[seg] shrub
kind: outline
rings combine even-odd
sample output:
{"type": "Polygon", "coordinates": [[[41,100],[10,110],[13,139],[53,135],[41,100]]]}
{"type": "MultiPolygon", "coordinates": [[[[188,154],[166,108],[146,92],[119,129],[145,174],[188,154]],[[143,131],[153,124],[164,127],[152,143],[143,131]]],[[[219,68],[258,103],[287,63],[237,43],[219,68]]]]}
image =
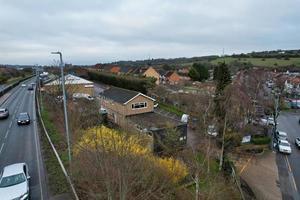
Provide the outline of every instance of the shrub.
{"type": "Polygon", "coordinates": [[[252,143],[256,145],[260,145],[269,144],[271,142],[271,138],[267,136],[263,136],[265,137],[252,137],[252,143]]]}
{"type": "Polygon", "coordinates": [[[109,73],[92,71],[88,71],[88,73],[89,79],[118,87],[126,88],[126,89],[138,91],[143,93],[146,94],[148,90],[149,89],[154,87],[156,79],[154,78],[142,77],[144,78],[122,75],[117,75],[109,73]]]}

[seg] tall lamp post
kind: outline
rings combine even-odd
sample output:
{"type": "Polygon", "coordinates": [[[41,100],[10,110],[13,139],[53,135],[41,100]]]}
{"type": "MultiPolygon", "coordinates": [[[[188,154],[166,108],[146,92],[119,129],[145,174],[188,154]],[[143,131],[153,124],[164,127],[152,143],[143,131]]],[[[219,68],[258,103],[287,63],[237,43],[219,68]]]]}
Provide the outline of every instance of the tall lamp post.
{"type": "Polygon", "coordinates": [[[64,74],[63,65],[62,53],[58,51],[59,52],[51,52],[51,54],[58,54],[60,57],[60,65],[62,83],[63,97],[64,116],[65,122],[65,126],[67,138],[68,152],[69,165],[71,166],[71,155],[70,138],[69,128],[68,119],[67,109],[66,100],[65,82],[64,74]]]}

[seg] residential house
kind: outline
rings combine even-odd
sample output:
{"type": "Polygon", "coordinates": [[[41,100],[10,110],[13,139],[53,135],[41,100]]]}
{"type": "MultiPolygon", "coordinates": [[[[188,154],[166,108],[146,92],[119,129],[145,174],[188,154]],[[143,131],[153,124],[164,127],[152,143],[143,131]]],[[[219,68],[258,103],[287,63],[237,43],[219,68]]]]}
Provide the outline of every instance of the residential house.
{"type": "Polygon", "coordinates": [[[295,77],[291,77],[287,78],[284,84],[284,88],[285,92],[289,93],[287,94],[300,95],[300,77],[298,76],[293,76],[295,77]]]}
{"type": "Polygon", "coordinates": [[[164,75],[166,83],[169,83],[171,85],[175,85],[179,83],[181,79],[179,75],[178,76],[177,72],[173,71],[170,71],[168,72],[164,75]]]}
{"type": "Polygon", "coordinates": [[[156,85],[159,85],[160,81],[161,78],[159,73],[152,67],[150,67],[142,74],[147,77],[152,77],[156,79],[156,85]]]}
{"type": "MultiPolygon", "coordinates": [[[[68,95],[72,95],[74,93],[80,93],[89,94],[90,96],[94,96],[94,83],[90,81],[84,79],[70,74],[69,74],[65,76],[65,87],[68,95]]],[[[61,78],[58,78],[44,85],[44,90],[47,92],[54,93],[58,93],[61,89],[61,78]]]]}
{"type": "Polygon", "coordinates": [[[160,141],[163,141],[167,128],[174,128],[179,131],[178,143],[186,144],[187,130],[187,124],[161,115],[155,112],[154,111],[154,105],[155,99],[152,98],[139,92],[134,91],[116,87],[111,87],[99,94],[100,98],[101,109],[105,109],[107,112],[107,117],[113,122],[118,125],[122,128],[126,130],[134,131],[142,133],[148,135],[153,141],[152,145],[154,152],[159,152],[161,148],[160,141]]]}
{"type": "Polygon", "coordinates": [[[118,66],[114,66],[110,68],[110,72],[112,73],[119,74],[121,72],[121,68],[118,66]]]}

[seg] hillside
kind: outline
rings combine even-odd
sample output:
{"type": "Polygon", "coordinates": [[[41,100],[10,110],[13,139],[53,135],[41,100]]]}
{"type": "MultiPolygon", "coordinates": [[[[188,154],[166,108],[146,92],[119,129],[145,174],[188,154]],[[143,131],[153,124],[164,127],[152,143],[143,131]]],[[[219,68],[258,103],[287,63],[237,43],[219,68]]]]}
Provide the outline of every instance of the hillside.
{"type": "Polygon", "coordinates": [[[110,63],[111,64],[122,66],[147,66],[145,65],[159,66],[166,65],[180,67],[187,66],[191,66],[193,63],[204,62],[210,63],[214,65],[224,61],[229,65],[246,66],[271,67],[287,67],[289,66],[300,67],[300,50],[274,50],[270,51],[266,51],[246,53],[227,55],[225,57],[221,57],[216,55],[197,57],[187,58],[184,57],[180,58],[161,59],[154,59],[131,61],[121,61],[110,63]]]}

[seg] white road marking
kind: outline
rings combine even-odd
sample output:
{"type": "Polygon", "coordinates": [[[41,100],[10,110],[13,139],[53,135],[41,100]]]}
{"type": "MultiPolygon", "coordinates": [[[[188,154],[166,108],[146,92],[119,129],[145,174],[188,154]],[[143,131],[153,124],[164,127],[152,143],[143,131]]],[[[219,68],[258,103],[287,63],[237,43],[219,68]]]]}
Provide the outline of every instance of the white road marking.
{"type": "Polygon", "coordinates": [[[9,131],[9,130],[6,131],[5,140],[7,138],[9,131]]]}
{"type": "Polygon", "coordinates": [[[290,165],[287,155],[285,155],[287,165],[289,170],[291,174],[291,176],[295,190],[298,191],[297,186],[295,181],[294,176],[292,172],[291,166],[290,165]]]}
{"type": "Polygon", "coordinates": [[[9,125],[9,130],[12,126],[12,122],[13,124],[12,120],[9,125]]]}
{"type": "MultiPolygon", "coordinates": [[[[40,190],[41,200],[43,200],[43,193],[41,178],[40,166],[40,162],[38,150],[39,150],[37,142],[38,142],[37,137],[37,127],[36,120],[33,120],[34,134],[35,138],[36,154],[37,159],[35,160],[37,160],[37,164],[39,180],[39,184],[40,190]]],[[[36,117],[34,117],[36,115],[35,106],[35,95],[33,95],[33,114],[33,118],[36,119],[36,117]]]]}
{"type": "Polygon", "coordinates": [[[0,155],[2,151],[5,143],[2,143],[2,144],[0,151],[0,155]]]}

